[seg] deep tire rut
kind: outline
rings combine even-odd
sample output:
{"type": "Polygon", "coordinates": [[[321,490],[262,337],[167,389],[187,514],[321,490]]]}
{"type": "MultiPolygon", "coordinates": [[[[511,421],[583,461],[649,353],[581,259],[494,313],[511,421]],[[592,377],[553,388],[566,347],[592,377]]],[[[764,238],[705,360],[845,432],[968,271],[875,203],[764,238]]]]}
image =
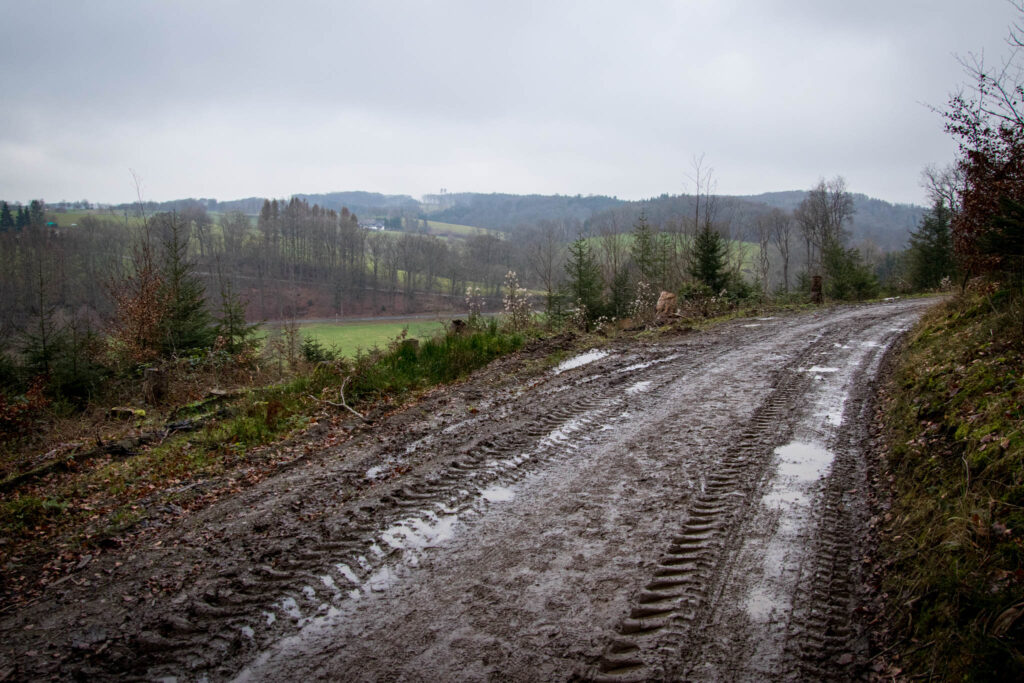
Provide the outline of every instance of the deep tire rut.
{"type": "Polygon", "coordinates": [[[826,342],[819,342],[806,350],[780,371],[777,385],[751,418],[734,446],[726,450],[707,479],[703,490],[693,501],[686,519],[662,555],[650,580],[636,597],[629,615],[617,627],[618,635],[609,645],[591,679],[599,682],[668,680],[670,663],[678,658],[678,645],[696,640],[709,608],[709,595],[715,592],[720,567],[735,550],[739,538],[736,533],[760,493],[760,485],[774,448],[790,437],[786,416],[791,412],[794,399],[807,389],[808,377],[796,371],[826,342]]]}

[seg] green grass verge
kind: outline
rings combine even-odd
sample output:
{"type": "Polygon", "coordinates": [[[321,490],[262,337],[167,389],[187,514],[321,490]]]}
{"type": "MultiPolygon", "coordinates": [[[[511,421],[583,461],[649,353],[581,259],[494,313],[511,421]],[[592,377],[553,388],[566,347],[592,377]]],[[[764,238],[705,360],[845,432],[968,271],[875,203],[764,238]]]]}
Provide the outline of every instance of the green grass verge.
{"type": "Polygon", "coordinates": [[[887,390],[883,413],[891,446],[889,458],[893,503],[882,538],[882,555],[887,562],[883,585],[899,644],[900,666],[909,676],[971,681],[1020,680],[1024,677],[1024,340],[1020,300],[974,295],[944,303],[928,313],[909,338],[887,390]]]}
{"type": "Polygon", "coordinates": [[[482,327],[467,334],[448,334],[431,338],[419,344],[399,344],[392,347],[375,362],[366,362],[361,359],[356,359],[352,387],[353,396],[383,397],[453,381],[503,355],[519,349],[525,343],[522,334],[505,333],[500,330],[496,319],[490,318],[482,327]]]}

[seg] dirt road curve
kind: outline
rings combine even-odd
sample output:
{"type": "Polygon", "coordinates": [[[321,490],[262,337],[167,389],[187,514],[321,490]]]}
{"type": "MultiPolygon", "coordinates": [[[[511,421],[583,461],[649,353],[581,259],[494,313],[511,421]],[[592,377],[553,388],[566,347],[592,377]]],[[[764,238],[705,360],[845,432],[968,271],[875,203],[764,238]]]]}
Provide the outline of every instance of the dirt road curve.
{"type": "Polygon", "coordinates": [[[867,664],[861,565],[868,514],[864,446],[868,397],[884,351],[930,302],[900,301],[769,319],[736,321],[711,331],[639,346],[610,347],[524,379],[514,360],[504,361],[454,391],[439,392],[412,409],[332,450],[312,454],[284,473],[146,540],[146,546],[95,561],[79,578],[52,589],[48,599],[0,621],[0,673],[10,677],[231,679],[250,680],[641,680],[858,679],[867,664]]]}

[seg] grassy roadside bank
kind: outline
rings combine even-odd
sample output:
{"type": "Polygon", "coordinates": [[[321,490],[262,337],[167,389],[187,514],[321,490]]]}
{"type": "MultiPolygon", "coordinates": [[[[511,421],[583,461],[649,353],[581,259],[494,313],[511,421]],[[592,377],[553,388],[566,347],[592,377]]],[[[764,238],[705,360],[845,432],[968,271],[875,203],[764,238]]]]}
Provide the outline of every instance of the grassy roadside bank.
{"type": "Polygon", "coordinates": [[[880,554],[891,650],[896,665],[907,678],[984,681],[1020,680],[1024,673],[1024,341],[1021,302],[1004,295],[976,292],[947,301],[929,312],[908,337],[879,403],[889,449],[886,466],[892,506],[882,519],[880,554]]]}

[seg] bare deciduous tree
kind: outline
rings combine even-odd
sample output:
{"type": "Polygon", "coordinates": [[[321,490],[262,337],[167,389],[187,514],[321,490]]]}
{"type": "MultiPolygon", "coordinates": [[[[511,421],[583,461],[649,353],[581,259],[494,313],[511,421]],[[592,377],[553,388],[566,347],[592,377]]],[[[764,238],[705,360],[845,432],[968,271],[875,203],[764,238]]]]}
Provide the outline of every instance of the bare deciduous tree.
{"type": "Polygon", "coordinates": [[[241,253],[243,244],[250,228],[250,221],[248,217],[239,211],[233,211],[221,216],[219,220],[223,237],[224,253],[231,255],[237,255],[241,253]]]}
{"type": "Polygon", "coordinates": [[[844,225],[854,213],[852,197],[846,188],[846,183],[842,176],[838,176],[827,182],[823,178],[794,211],[794,215],[799,225],[806,244],[808,269],[813,272],[821,269],[821,253],[825,246],[832,244],[842,244],[846,237],[844,225]]]}
{"type": "Polygon", "coordinates": [[[552,221],[546,220],[540,222],[537,229],[531,234],[526,251],[526,257],[531,270],[544,287],[546,312],[550,314],[556,309],[557,293],[560,286],[565,258],[565,236],[559,225],[552,221]]]}
{"type": "Polygon", "coordinates": [[[755,230],[759,248],[757,264],[757,279],[762,291],[766,296],[770,291],[769,275],[770,263],[769,250],[773,232],[773,226],[769,214],[761,214],[755,218],[755,230]]]}
{"type": "Polygon", "coordinates": [[[782,263],[782,287],[784,293],[788,293],[789,281],[789,269],[793,227],[794,222],[791,214],[776,208],[767,215],[771,231],[771,240],[779,253],[782,263]]]}
{"type": "Polygon", "coordinates": [[[933,205],[940,201],[955,214],[960,208],[960,198],[964,188],[965,176],[963,169],[959,165],[953,164],[942,167],[931,164],[922,169],[921,181],[933,205]]]}

